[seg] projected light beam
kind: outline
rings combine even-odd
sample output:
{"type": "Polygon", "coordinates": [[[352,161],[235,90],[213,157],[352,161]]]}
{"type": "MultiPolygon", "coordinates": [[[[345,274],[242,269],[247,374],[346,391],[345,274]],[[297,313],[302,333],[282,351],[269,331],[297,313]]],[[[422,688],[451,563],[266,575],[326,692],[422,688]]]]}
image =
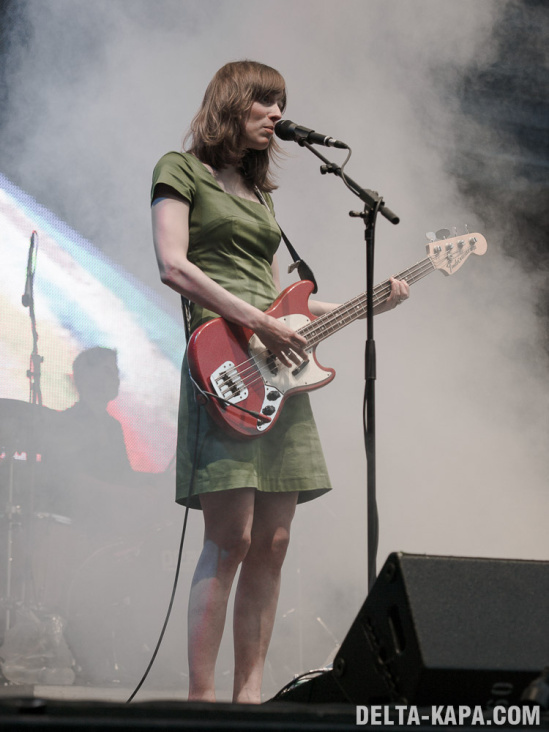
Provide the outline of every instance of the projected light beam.
{"type": "Polygon", "coordinates": [[[44,405],[57,410],[67,409],[76,401],[77,394],[70,378],[74,358],[85,348],[100,346],[117,349],[121,381],[119,397],[109,405],[109,413],[121,422],[131,464],[134,469],[157,472],[165,468],[174,453],[180,365],[184,347],[184,334],[179,311],[171,309],[153,292],[112,261],[65,223],[0,174],[0,259],[2,263],[2,287],[0,293],[0,398],[28,401],[29,386],[26,374],[32,342],[28,312],[21,304],[30,236],[34,229],[39,233],[39,246],[34,290],[40,354],[44,356],[42,371],[42,392],[44,405]]]}

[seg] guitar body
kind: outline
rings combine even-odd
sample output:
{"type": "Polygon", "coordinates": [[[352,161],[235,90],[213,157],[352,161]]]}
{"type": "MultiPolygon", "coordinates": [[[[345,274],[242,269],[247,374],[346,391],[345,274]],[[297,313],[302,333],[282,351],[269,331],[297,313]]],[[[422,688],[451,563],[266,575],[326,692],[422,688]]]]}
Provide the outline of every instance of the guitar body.
{"type": "MultiPolygon", "coordinates": [[[[206,323],[194,332],[188,344],[188,361],[191,375],[201,391],[221,398],[207,398],[206,408],[213,419],[235,437],[244,438],[258,437],[271,429],[275,425],[285,400],[293,394],[322,387],[335,378],[335,370],[321,366],[316,359],[316,347],[308,349],[310,360],[297,366],[286,367],[270,353],[251,330],[229,323],[220,317],[206,323]]],[[[301,280],[283,291],[266,313],[281,320],[296,331],[316,319],[308,309],[308,300],[313,288],[312,282],[301,280]]]]}

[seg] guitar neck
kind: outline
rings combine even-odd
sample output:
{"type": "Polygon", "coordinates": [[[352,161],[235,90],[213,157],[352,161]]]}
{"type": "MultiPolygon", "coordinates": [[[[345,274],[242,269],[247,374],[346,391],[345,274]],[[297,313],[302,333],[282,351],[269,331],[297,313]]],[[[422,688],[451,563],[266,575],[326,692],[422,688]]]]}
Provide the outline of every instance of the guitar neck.
{"type": "MultiPolygon", "coordinates": [[[[364,316],[367,311],[367,295],[364,293],[355,297],[331,311],[319,317],[299,330],[299,334],[306,338],[309,346],[314,347],[323,340],[357,319],[364,316]]],[[[430,257],[427,257],[404,271],[394,276],[397,279],[404,279],[411,285],[429,274],[436,269],[430,257]]],[[[374,287],[373,296],[373,307],[386,301],[391,293],[391,283],[389,279],[374,287]]]]}

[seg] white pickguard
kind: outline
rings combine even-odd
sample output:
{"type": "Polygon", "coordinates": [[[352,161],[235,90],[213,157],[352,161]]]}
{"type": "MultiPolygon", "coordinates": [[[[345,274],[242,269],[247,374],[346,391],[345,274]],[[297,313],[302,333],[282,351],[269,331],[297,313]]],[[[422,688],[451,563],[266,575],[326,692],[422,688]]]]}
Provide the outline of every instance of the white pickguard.
{"type": "MultiPolygon", "coordinates": [[[[312,357],[306,362],[299,366],[293,365],[289,367],[284,366],[278,359],[272,357],[258,337],[254,333],[249,342],[249,353],[254,360],[265,382],[266,386],[270,386],[276,389],[282,394],[301,387],[311,386],[329,380],[331,375],[321,368],[312,357]]],[[[307,316],[301,313],[294,313],[278,319],[296,331],[308,324],[310,320],[307,316]]]]}

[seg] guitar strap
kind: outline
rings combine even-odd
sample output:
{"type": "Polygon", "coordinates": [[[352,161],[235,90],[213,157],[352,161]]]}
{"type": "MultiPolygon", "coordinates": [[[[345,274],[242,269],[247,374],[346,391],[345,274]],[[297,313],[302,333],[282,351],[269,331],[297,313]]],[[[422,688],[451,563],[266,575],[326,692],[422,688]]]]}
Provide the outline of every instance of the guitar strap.
{"type": "MultiPolygon", "coordinates": [[[[281,234],[281,236],[288,249],[294,263],[288,267],[288,273],[290,273],[297,268],[299,276],[303,280],[308,280],[312,282],[314,286],[313,293],[317,293],[318,287],[314,274],[311,269],[303,259],[299,255],[280,226],[277,221],[281,234]]],[[[271,213],[274,218],[274,213],[269,206],[261,191],[257,187],[253,190],[260,201],[271,213]]]]}
{"type": "Polygon", "coordinates": [[[190,330],[191,319],[190,306],[190,301],[185,297],[181,294],[181,303],[182,307],[183,317],[185,332],[186,343],[188,344],[191,335],[190,330]]]}

